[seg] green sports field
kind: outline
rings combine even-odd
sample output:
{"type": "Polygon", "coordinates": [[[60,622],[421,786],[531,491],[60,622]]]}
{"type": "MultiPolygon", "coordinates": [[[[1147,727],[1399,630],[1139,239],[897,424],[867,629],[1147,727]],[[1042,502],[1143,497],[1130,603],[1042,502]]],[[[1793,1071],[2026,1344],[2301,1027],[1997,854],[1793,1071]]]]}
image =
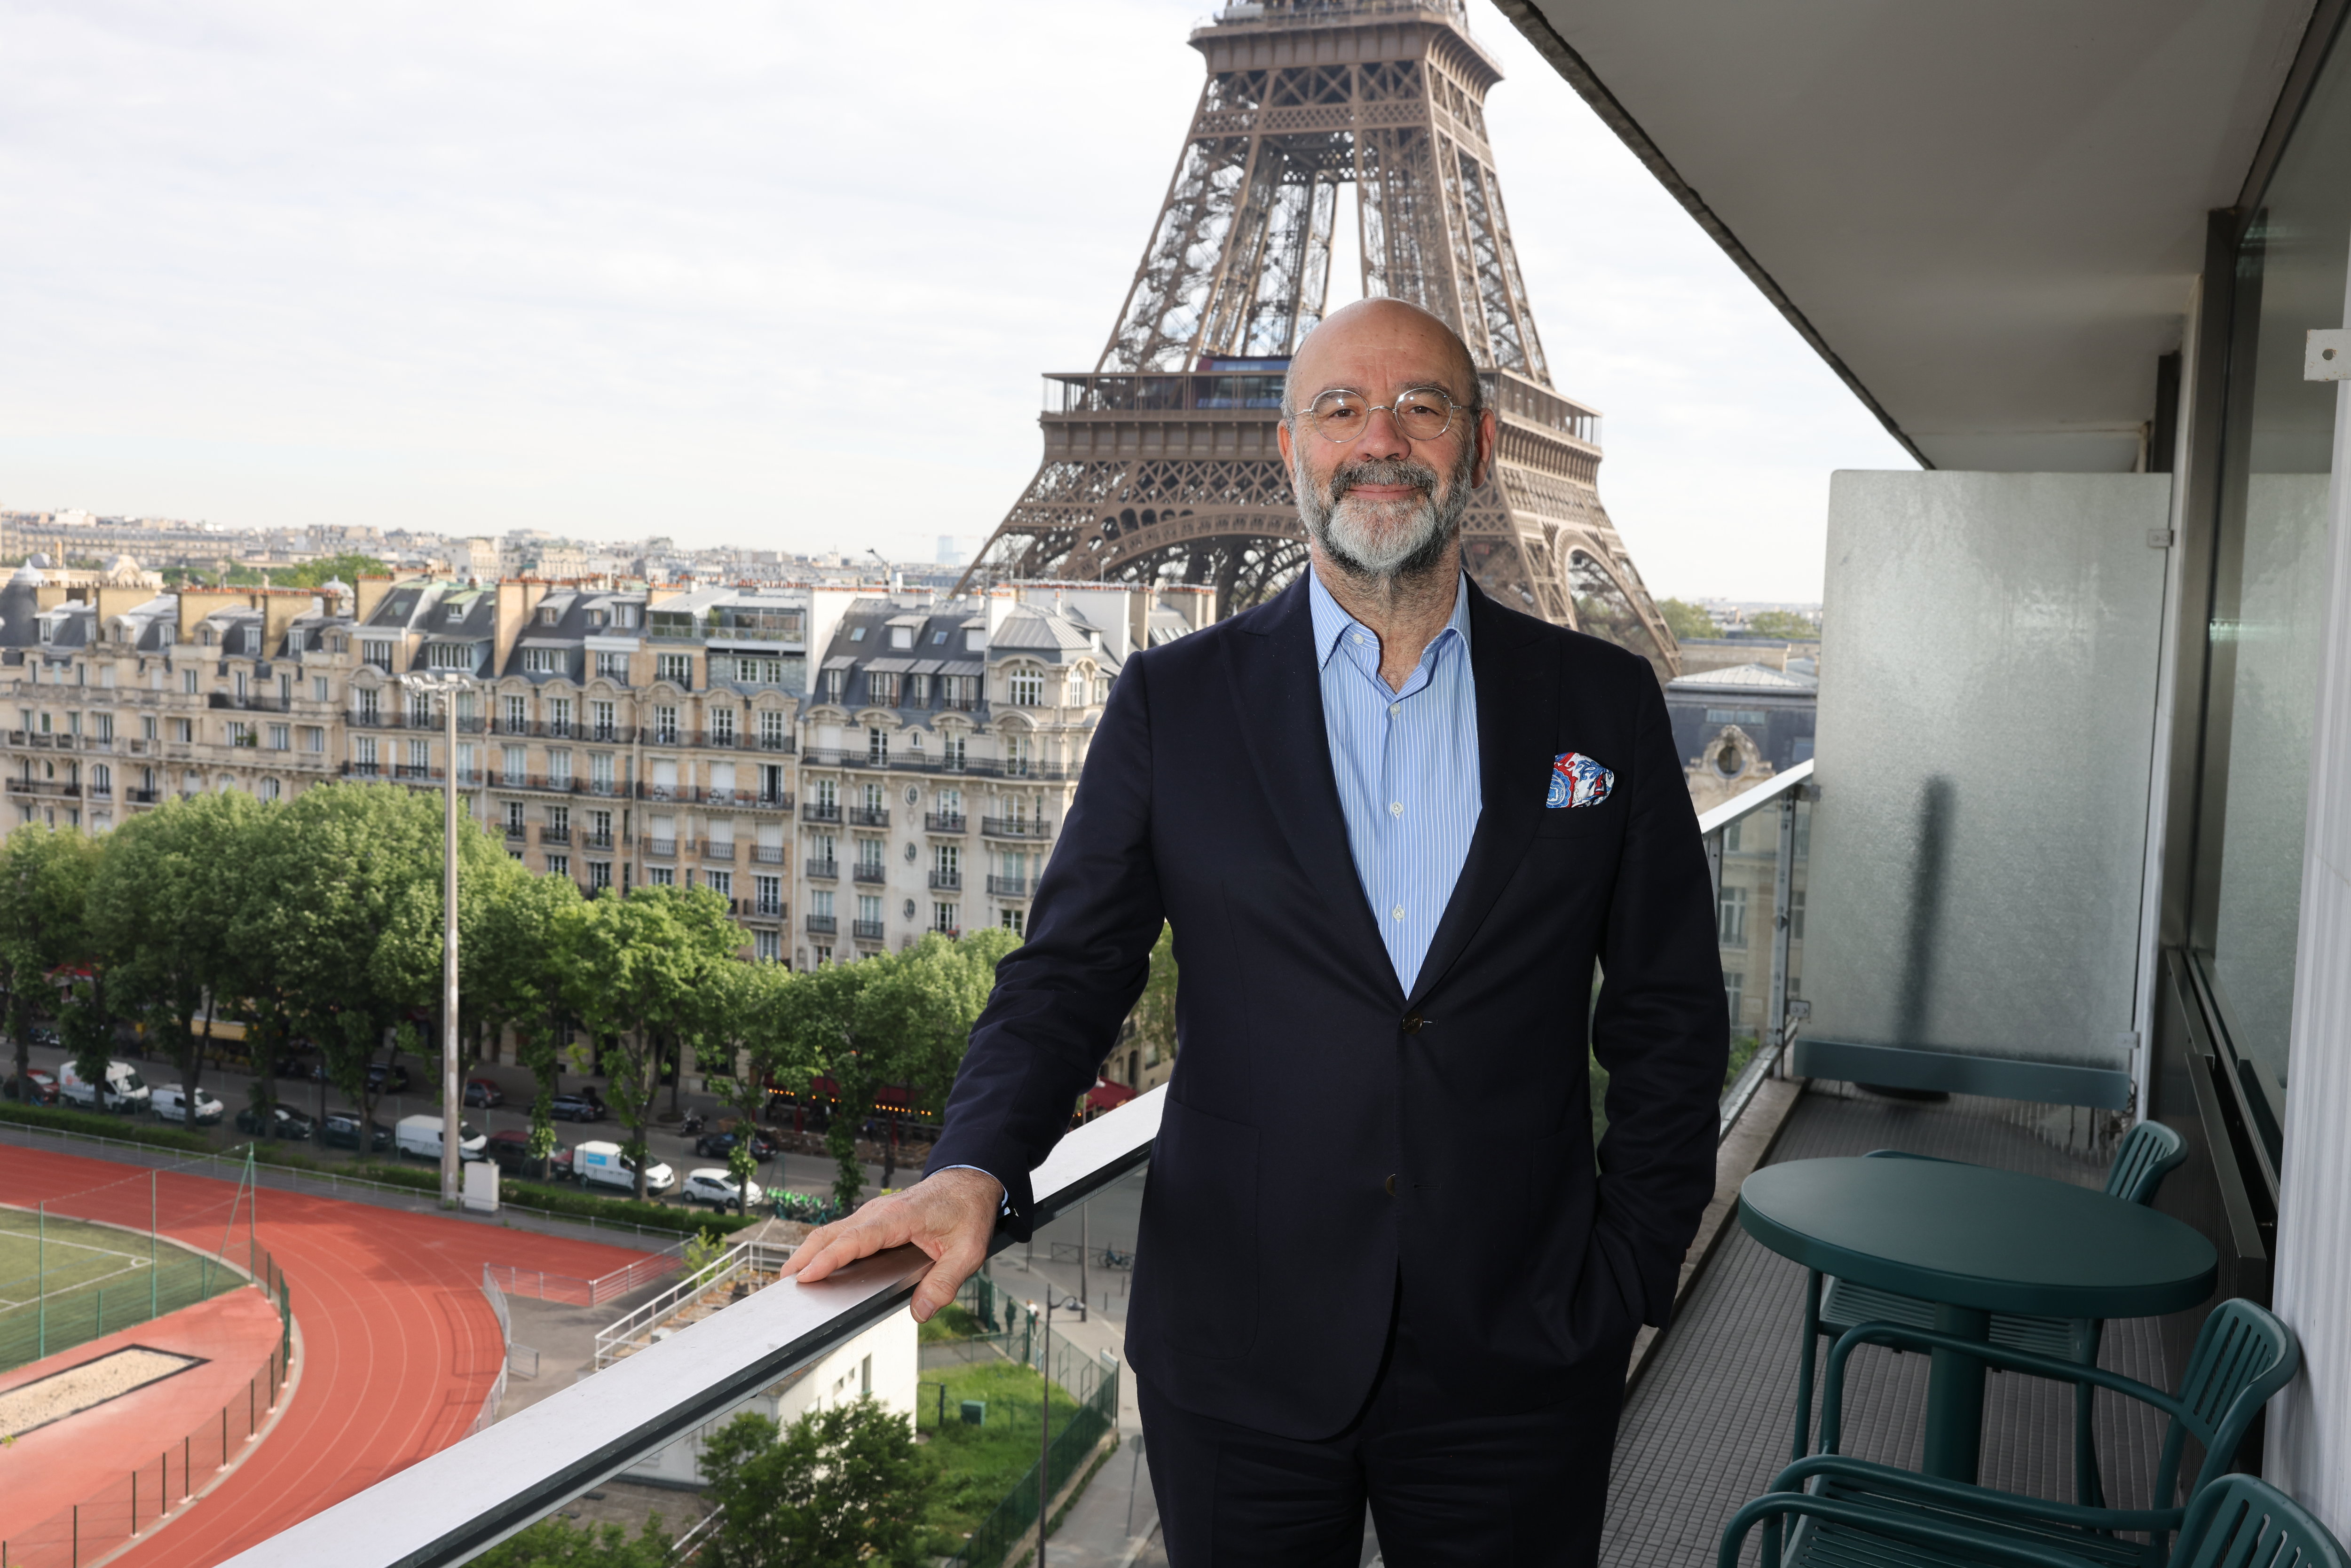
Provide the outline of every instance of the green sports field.
{"type": "Polygon", "coordinates": [[[152,1266],[147,1239],[141,1234],[16,1208],[0,1207],[0,1371],[5,1371],[172,1312],[244,1283],[242,1276],[219,1263],[166,1242],[156,1245],[152,1266]]]}

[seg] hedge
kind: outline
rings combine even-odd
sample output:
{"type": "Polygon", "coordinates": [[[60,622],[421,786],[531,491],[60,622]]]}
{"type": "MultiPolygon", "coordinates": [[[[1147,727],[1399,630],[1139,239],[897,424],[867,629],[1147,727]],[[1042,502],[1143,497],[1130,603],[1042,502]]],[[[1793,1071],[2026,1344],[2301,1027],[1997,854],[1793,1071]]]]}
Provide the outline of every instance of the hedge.
{"type": "Polygon", "coordinates": [[[210,1141],[197,1134],[125,1120],[118,1115],[0,1101],[0,1121],[185,1152],[214,1153],[210,1141]]]}
{"type": "MultiPolygon", "coordinates": [[[[507,1177],[501,1180],[501,1204],[563,1217],[590,1218],[612,1223],[630,1223],[686,1234],[713,1229],[724,1235],[757,1224],[766,1218],[764,1212],[743,1217],[592,1194],[571,1188],[507,1177]]],[[[438,1168],[369,1164],[351,1166],[349,1175],[435,1195],[441,1190],[438,1168]]]]}

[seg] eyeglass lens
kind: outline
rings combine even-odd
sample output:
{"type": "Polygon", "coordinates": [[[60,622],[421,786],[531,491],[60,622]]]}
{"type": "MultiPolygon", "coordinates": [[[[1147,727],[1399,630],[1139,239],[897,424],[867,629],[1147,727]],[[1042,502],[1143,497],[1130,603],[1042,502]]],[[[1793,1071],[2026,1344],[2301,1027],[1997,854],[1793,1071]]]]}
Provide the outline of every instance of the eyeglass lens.
{"type": "Polygon", "coordinates": [[[1393,405],[1375,405],[1364,394],[1341,391],[1325,392],[1309,407],[1308,417],[1321,435],[1334,442],[1348,442],[1359,437],[1370,423],[1370,415],[1376,408],[1386,406],[1399,430],[1412,442],[1431,441],[1444,434],[1451,422],[1455,407],[1442,392],[1425,390],[1405,393],[1393,405]]]}

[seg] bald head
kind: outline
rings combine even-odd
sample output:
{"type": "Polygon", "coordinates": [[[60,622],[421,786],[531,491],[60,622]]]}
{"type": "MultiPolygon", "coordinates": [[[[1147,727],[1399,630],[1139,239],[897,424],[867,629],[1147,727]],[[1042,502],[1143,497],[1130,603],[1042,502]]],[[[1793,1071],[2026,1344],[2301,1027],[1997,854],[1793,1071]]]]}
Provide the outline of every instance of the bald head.
{"type": "Polygon", "coordinates": [[[1460,405],[1474,412],[1482,406],[1482,385],[1465,341],[1443,319],[1416,305],[1391,298],[1369,298],[1352,303],[1321,320],[1293,357],[1285,379],[1283,413],[1289,419],[1324,391],[1343,388],[1382,396],[1381,387],[1439,385],[1460,405]]]}

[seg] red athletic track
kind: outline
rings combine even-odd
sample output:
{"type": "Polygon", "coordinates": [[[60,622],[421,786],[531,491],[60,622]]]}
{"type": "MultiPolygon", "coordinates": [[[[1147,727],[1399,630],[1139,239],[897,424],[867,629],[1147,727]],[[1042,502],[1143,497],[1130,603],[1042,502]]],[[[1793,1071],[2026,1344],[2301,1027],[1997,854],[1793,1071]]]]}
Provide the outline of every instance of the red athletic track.
{"type": "MultiPolygon", "coordinates": [[[[256,1234],[287,1280],[300,1345],[293,1400],[255,1453],[191,1511],[116,1561],[124,1568],[206,1568],[465,1437],[496,1379],[502,1354],[496,1322],[479,1289],[484,1262],[578,1277],[598,1277],[644,1254],[453,1219],[266,1189],[259,1193],[256,1234]]],[[[122,1165],[0,1146],[0,1190],[14,1206],[54,1201],[57,1213],[144,1228],[149,1218],[149,1174],[122,1165]]],[[[199,1246],[218,1249],[229,1218],[233,1183],[167,1172],[159,1178],[160,1230],[199,1246]]]]}

